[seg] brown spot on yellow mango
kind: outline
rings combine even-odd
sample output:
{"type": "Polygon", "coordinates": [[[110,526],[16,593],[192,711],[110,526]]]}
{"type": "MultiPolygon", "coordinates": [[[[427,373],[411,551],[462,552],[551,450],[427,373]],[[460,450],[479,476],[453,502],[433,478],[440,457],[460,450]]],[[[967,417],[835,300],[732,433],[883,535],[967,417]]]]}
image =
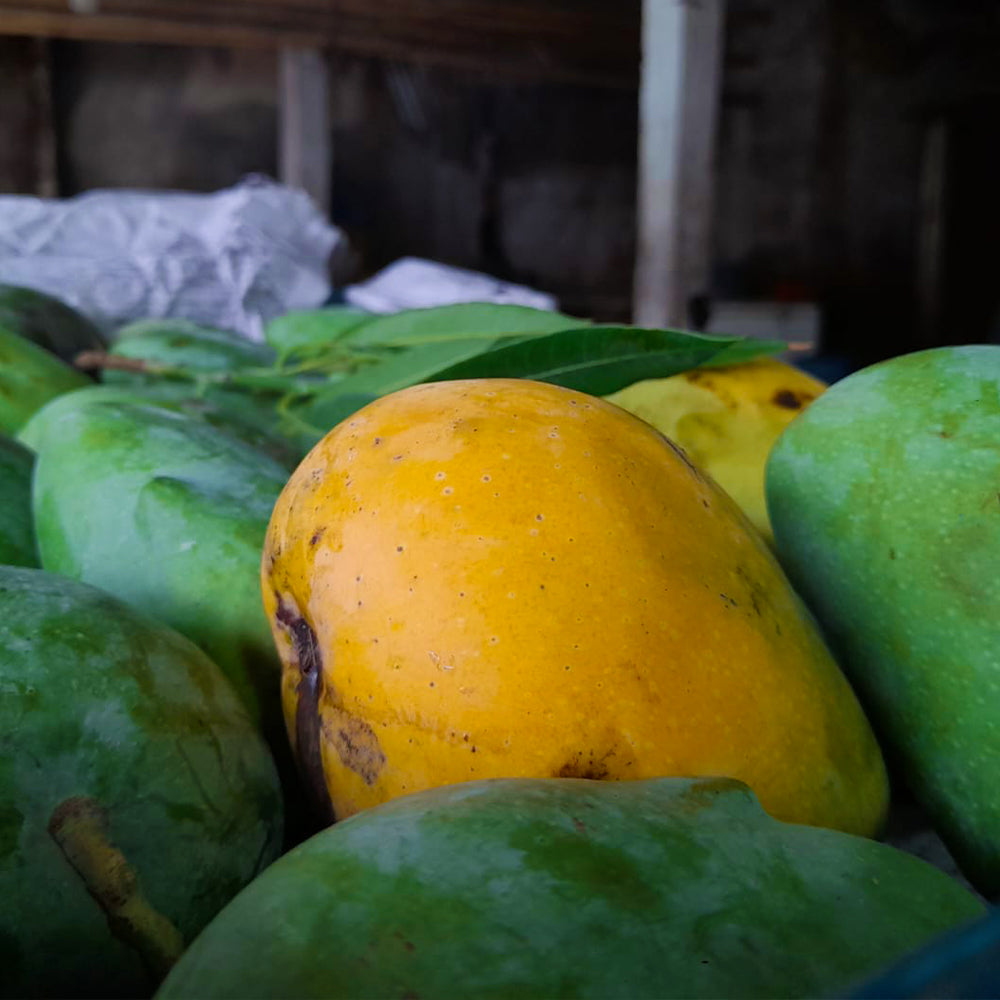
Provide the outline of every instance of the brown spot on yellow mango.
{"type": "Polygon", "coordinates": [[[423,384],[380,398],[331,430],[293,474],[273,511],[262,561],[263,598],[284,664],[282,695],[293,746],[307,751],[316,738],[332,811],[339,818],[420,789],[487,777],[549,777],[569,773],[614,781],[671,775],[732,777],[749,783],[771,814],[783,819],[873,835],[883,821],[888,796],[884,764],[861,707],[768,547],[730,498],[650,425],[608,402],[556,386],[524,380],[492,379],[423,384]],[[309,627],[322,668],[306,707],[294,632],[309,627]]]}

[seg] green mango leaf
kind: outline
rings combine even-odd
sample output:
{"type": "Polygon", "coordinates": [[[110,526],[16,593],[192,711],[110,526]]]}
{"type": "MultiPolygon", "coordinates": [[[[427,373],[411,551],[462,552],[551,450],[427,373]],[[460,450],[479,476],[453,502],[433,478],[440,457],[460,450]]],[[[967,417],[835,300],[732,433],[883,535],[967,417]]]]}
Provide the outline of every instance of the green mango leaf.
{"type": "Polygon", "coordinates": [[[303,421],[321,436],[343,419],[381,395],[424,381],[432,380],[438,372],[476,356],[496,343],[497,338],[493,336],[487,340],[467,338],[417,345],[339,380],[328,388],[309,397],[300,405],[293,405],[289,408],[299,420],[303,421]]]}
{"type": "Polygon", "coordinates": [[[594,395],[606,395],[642,379],[661,378],[694,368],[736,342],[738,338],[709,336],[674,330],[664,330],[619,326],[592,326],[559,331],[535,339],[502,345],[438,371],[422,381],[494,377],[524,378],[553,383],[594,395]]]}
{"type": "Polygon", "coordinates": [[[267,323],[264,329],[264,339],[274,350],[283,362],[292,357],[303,358],[317,355],[368,320],[371,314],[366,311],[346,306],[334,306],[313,310],[295,311],[276,317],[267,323]]]}
{"type": "Polygon", "coordinates": [[[587,325],[585,321],[555,312],[510,304],[480,303],[460,303],[446,306],[406,310],[376,318],[355,329],[348,338],[352,347],[392,347],[399,348],[442,341],[481,339],[488,341],[506,335],[542,334],[587,325]]]}
{"type": "Polygon", "coordinates": [[[719,367],[739,364],[760,358],[772,356],[788,350],[788,345],[785,341],[759,339],[751,337],[745,337],[723,349],[703,363],[698,367],[719,367]]]}
{"type": "MultiPolygon", "coordinates": [[[[276,357],[270,345],[256,343],[235,333],[201,326],[188,321],[175,319],[157,320],[139,320],[118,330],[112,351],[113,355],[195,372],[225,372],[250,367],[264,367],[272,365],[276,357]]],[[[108,381],[132,380],[136,377],[130,373],[108,371],[108,381]]]]}

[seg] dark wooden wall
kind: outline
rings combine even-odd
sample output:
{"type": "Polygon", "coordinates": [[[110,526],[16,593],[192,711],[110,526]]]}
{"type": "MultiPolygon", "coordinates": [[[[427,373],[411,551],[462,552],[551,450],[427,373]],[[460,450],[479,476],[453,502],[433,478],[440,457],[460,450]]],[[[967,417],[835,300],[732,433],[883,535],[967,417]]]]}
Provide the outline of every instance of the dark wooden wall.
{"type": "MultiPolygon", "coordinates": [[[[1000,108],[1000,4],[983,0],[946,4],[929,0],[729,0],[715,190],[713,294],[729,298],[810,299],[823,305],[826,348],[861,362],[922,345],[995,338],[1000,305],[992,245],[1000,218],[997,112],[1000,108]]],[[[539,38],[545,58],[521,42],[492,64],[486,45],[476,60],[420,60],[418,50],[332,53],[333,215],[357,246],[356,273],[366,274],[403,253],[422,255],[533,284],[560,295],[566,308],[607,319],[629,318],[635,232],[636,66],[627,55],[638,5],[590,5],[578,8],[591,18],[622,12],[605,50],[590,26],[588,48],[573,48],[548,20],[539,38]]],[[[246,173],[276,171],[276,57],[273,49],[144,45],[0,38],[0,191],[75,192],[97,186],[148,185],[206,190],[230,184],[246,173]],[[51,77],[51,109],[44,98],[45,73],[51,77]]]]}

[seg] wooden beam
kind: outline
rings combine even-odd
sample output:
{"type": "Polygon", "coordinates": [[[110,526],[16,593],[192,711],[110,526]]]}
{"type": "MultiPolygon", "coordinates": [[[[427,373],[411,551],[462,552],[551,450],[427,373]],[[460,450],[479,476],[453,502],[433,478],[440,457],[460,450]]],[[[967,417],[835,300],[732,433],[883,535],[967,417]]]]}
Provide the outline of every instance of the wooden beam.
{"type": "Polygon", "coordinates": [[[687,327],[690,297],[707,291],[710,261],[711,213],[714,151],[720,87],[723,13],[723,0],[643,0],[637,196],[637,245],[633,300],[633,322],[640,325],[687,327]]]}
{"type": "Polygon", "coordinates": [[[612,7],[597,0],[405,0],[198,0],[72,0],[0,0],[0,33],[122,42],[272,48],[321,46],[355,55],[417,61],[531,80],[550,80],[612,86],[636,85],[640,0],[621,0],[612,7]]]}
{"type": "Polygon", "coordinates": [[[281,50],[279,60],[279,179],[287,185],[304,190],[313,200],[324,215],[330,215],[332,178],[332,141],[329,105],[329,71],[326,53],[319,49],[286,47],[281,50]]]}

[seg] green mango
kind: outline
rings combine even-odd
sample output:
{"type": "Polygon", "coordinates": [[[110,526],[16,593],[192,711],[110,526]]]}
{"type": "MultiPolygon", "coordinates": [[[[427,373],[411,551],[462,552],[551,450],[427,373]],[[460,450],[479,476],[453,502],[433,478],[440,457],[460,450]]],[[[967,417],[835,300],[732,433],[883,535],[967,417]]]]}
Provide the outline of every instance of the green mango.
{"type": "Polygon", "coordinates": [[[151,380],[146,384],[115,381],[74,390],[76,401],[95,400],[152,405],[194,417],[267,454],[291,473],[304,455],[294,444],[275,430],[276,416],[264,412],[259,401],[248,393],[216,387],[200,390],[185,380],[151,380]]]}
{"type": "Polygon", "coordinates": [[[925,350],[876,364],[835,383],[786,429],[769,455],[765,490],[779,556],[795,585],[822,622],[880,735],[880,743],[971,881],[989,897],[1000,891],[1000,516],[1000,346],[976,345],[925,350]]]}
{"type": "Polygon", "coordinates": [[[15,997],[146,997],[178,954],[237,892],[277,856],[282,836],[281,800],[274,763],[246,711],[216,665],[188,640],[95,588],[40,570],[0,566],[0,895],[0,995],[15,997]]]}
{"type": "Polygon", "coordinates": [[[82,392],[61,397],[36,415],[23,431],[20,439],[37,452],[32,503],[42,567],[98,586],[173,627],[198,644],[221,667],[253,715],[274,738],[284,739],[279,696],[280,666],[259,593],[259,567],[265,531],[272,507],[288,476],[286,468],[255,449],[198,418],[160,406],[82,392]]]}
{"type": "Polygon", "coordinates": [[[79,353],[88,350],[104,350],[105,340],[99,328],[82,314],[57,298],[32,289],[0,283],[0,327],[30,340],[71,364],[79,353]]]}
{"type": "Polygon", "coordinates": [[[35,540],[31,504],[31,486],[34,457],[29,450],[4,434],[0,434],[0,564],[33,567],[39,566],[35,540]]]}
{"type": "Polygon", "coordinates": [[[89,379],[62,362],[53,354],[29,340],[0,325],[0,433],[15,434],[37,410],[50,400],[63,393],[91,384],[89,379]]]}
{"type": "Polygon", "coordinates": [[[826,829],[786,824],[768,817],[748,787],[734,780],[667,778],[622,782],[522,778],[468,782],[416,793],[363,812],[332,826],[285,855],[234,899],[195,941],[164,982],[156,998],[326,998],[391,997],[450,998],[767,997],[820,995],[889,963],[946,929],[982,915],[983,905],[955,880],[915,857],[874,841],[826,829]]]}

